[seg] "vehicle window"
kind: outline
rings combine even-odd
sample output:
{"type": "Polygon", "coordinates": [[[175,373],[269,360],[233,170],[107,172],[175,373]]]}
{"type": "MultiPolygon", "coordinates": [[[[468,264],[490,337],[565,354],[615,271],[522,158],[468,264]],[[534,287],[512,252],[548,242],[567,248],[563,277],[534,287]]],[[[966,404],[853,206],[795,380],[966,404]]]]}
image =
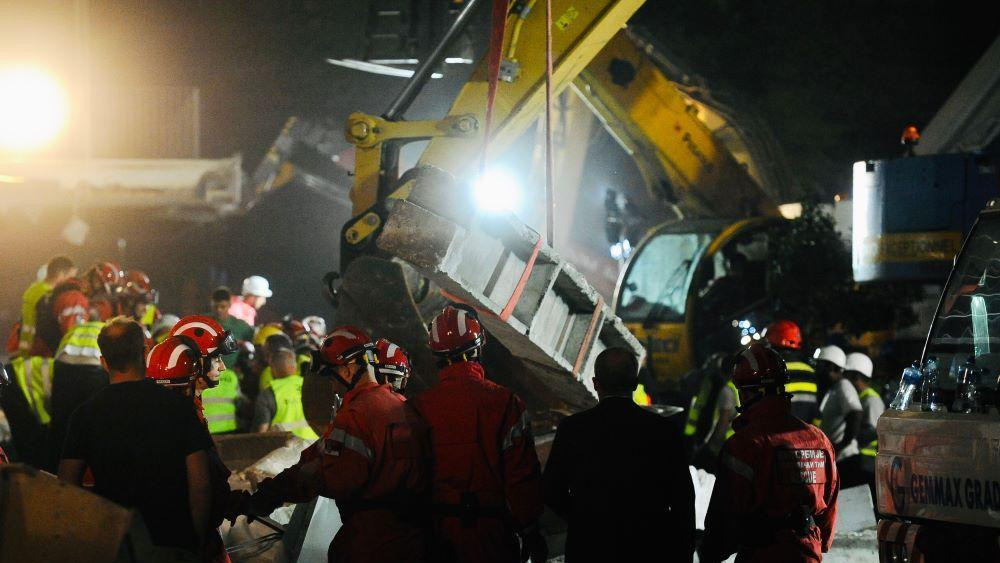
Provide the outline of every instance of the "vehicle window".
{"type": "Polygon", "coordinates": [[[980,381],[982,385],[993,386],[1000,371],[1000,220],[993,219],[980,222],[971,235],[960,258],[937,311],[926,355],[938,357],[942,383],[953,382],[963,364],[971,356],[975,356],[976,366],[987,369],[980,381]]]}
{"type": "Polygon", "coordinates": [[[714,237],[714,233],[664,233],[652,239],[641,248],[629,270],[622,291],[618,315],[627,322],[681,322],[684,317],[688,291],[694,271],[694,267],[714,237]]]}
{"type": "Polygon", "coordinates": [[[727,322],[734,319],[767,294],[767,232],[758,230],[750,232],[731,241],[712,257],[712,266],[699,281],[698,295],[706,312],[719,317],[718,321],[727,322]]]}

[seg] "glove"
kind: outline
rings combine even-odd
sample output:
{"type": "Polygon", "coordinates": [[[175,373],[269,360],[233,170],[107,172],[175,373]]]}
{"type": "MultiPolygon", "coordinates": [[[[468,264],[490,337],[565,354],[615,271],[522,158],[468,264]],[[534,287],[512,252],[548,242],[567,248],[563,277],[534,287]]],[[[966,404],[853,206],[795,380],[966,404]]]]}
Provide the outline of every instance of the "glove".
{"type": "Polygon", "coordinates": [[[231,524],[235,524],[236,518],[241,515],[249,515],[251,512],[251,496],[249,492],[244,490],[234,490],[229,493],[223,514],[223,518],[230,521],[231,524]]]}
{"type": "Polygon", "coordinates": [[[520,559],[521,563],[526,563],[530,560],[533,563],[545,563],[548,559],[549,552],[546,541],[539,528],[536,524],[522,531],[520,535],[521,539],[521,548],[520,559]]]}

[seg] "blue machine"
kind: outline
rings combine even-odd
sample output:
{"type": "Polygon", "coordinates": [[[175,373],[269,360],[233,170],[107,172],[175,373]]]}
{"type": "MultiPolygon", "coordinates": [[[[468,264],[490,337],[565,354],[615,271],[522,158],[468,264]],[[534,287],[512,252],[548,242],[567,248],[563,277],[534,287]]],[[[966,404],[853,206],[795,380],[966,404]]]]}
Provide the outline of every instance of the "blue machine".
{"type": "Polygon", "coordinates": [[[912,281],[943,282],[961,245],[962,240],[971,228],[978,214],[991,199],[1000,196],[1000,181],[995,167],[988,157],[976,154],[941,154],[893,159],[855,162],[853,174],[853,215],[852,260],[854,279],[859,282],[903,280],[912,281]]]}

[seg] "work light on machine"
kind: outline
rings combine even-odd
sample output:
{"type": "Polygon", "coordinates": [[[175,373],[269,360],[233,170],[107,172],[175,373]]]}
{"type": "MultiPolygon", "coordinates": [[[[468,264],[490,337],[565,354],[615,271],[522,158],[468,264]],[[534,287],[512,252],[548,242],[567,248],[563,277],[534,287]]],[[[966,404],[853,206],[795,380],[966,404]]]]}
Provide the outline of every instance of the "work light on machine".
{"type": "Polygon", "coordinates": [[[54,77],[39,69],[27,67],[0,67],[0,151],[19,154],[38,150],[55,139],[65,126],[68,112],[67,100],[63,89],[54,77]]]}
{"type": "Polygon", "coordinates": [[[476,180],[473,185],[473,193],[477,207],[483,212],[494,213],[514,212],[519,208],[522,195],[522,189],[519,182],[509,171],[499,168],[485,170],[476,180]]]}

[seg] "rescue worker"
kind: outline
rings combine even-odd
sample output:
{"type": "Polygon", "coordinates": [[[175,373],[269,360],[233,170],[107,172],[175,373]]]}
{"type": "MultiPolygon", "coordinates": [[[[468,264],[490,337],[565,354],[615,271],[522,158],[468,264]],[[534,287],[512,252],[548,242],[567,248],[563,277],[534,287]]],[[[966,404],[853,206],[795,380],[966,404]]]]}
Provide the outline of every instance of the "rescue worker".
{"type": "Polygon", "coordinates": [[[18,350],[21,355],[27,355],[33,344],[35,336],[35,328],[36,310],[38,302],[60,284],[76,276],[77,268],[71,259],[65,256],[56,256],[49,260],[45,267],[45,275],[42,279],[31,284],[22,295],[21,318],[21,325],[18,338],[18,350]]]}
{"type": "Polygon", "coordinates": [[[315,440],[319,437],[308,424],[302,402],[302,388],[304,380],[300,374],[295,352],[291,349],[281,348],[271,354],[270,361],[273,377],[269,387],[261,391],[255,404],[255,412],[252,426],[253,432],[287,431],[304,440],[315,440]]]}
{"type": "Polygon", "coordinates": [[[638,406],[630,399],[639,379],[637,358],[631,350],[611,347],[601,352],[594,363],[594,385],[600,398],[597,406],[565,418],[560,422],[543,475],[543,489],[546,504],[568,523],[565,558],[566,563],[595,562],[691,562],[695,542],[695,495],[681,434],[672,421],[638,406]],[[668,530],[669,542],[659,542],[653,539],[668,530]],[[636,483],[641,483],[641,494],[636,492],[636,483]]]}
{"type": "Polygon", "coordinates": [[[173,314],[164,314],[155,322],[151,332],[154,343],[157,344],[169,337],[171,329],[180,321],[179,317],[173,314]]]}
{"type": "Polygon", "coordinates": [[[844,376],[845,354],[839,347],[831,345],[818,349],[815,357],[827,389],[820,404],[821,416],[820,427],[830,440],[834,447],[841,484],[845,489],[866,482],[861,471],[861,462],[857,440],[856,440],[862,419],[862,406],[855,387],[844,376]]]}
{"type": "Polygon", "coordinates": [[[36,304],[35,319],[35,337],[28,354],[35,356],[53,356],[63,336],[76,325],[90,319],[89,299],[86,294],[87,288],[82,280],[75,278],[69,278],[56,286],[36,304]]]}
{"type": "Polygon", "coordinates": [[[300,321],[292,319],[290,315],[283,320],[282,325],[283,332],[291,339],[299,367],[301,373],[305,373],[310,367],[313,350],[318,350],[318,347],[322,340],[320,336],[317,342],[314,338],[308,325],[300,321]]]}
{"type": "Polygon", "coordinates": [[[737,562],[819,562],[832,543],[836,520],[839,479],[832,446],[821,430],[792,415],[790,398],[785,390],[788,375],[783,360],[773,349],[755,342],[736,356],[733,377],[741,402],[741,415],[733,422],[735,433],[724,445],[720,458],[720,466],[705,522],[705,530],[699,550],[699,560],[705,563],[717,563],[737,552],[737,562]]]}
{"type": "Polygon", "coordinates": [[[0,398],[0,405],[10,427],[14,449],[22,461],[35,467],[44,467],[46,460],[45,438],[50,419],[50,395],[53,359],[40,356],[16,357],[11,361],[10,372],[13,376],[13,383],[0,398]]]}
{"type": "Polygon", "coordinates": [[[279,323],[270,323],[259,328],[253,340],[256,353],[254,358],[257,374],[257,394],[270,386],[272,378],[272,370],[269,364],[271,353],[280,348],[294,349],[294,343],[284,332],[279,323]]]}
{"type": "Polygon", "coordinates": [[[327,333],[326,330],[326,321],[322,317],[314,315],[303,317],[302,323],[308,327],[314,338],[317,338],[316,347],[320,344],[327,333]]]}
{"type": "Polygon", "coordinates": [[[157,385],[145,377],[143,328],[134,320],[118,317],[110,320],[98,336],[102,360],[110,376],[111,383],[77,409],[71,419],[58,474],[63,481],[79,486],[88,467],[94,476],[94,492],[120,505],[135,509],[142,517],[154,545],[178,548],[197,554],[203,553],[204,540],[211,528],[211,479],[207,451],[213,448],[212,440],[193,411],[190,401],[157,385]]]}
{"type": "Polygon", "coordinates": [[[48,454],[45,467],[49,471],[55,470],[62,447],[70,417],[77,408],[109,384],[108,375],[101,362],[101,352],[98,342],[98,337],[105,324],[103,320],[92,320],[75,325],[64,335],[57,348],[54,360],[51,399],[51,419],[47,443],[48,454]]]}
{"type": "MultiPolygon", "coordinates": [[[[201,403],[197,400],[199,393],[217,379],[222,368],[220,354],[208,356],[202,353],[199,342],[182,335],[169,337],[152,349],[146,359],[146,378],[163,387],[174,390],[189,398],[196,413],[206,428],[211,426],[201,408],[201,403]]],[[[228,479],[231,473],[222,461],[214,445],[206,451],[209,463],[209,477],[211,488],[210,528],[206,532],[206,539],[203,554],[206,561],[224,563],[229,561],[223,541],[217,530],[221,524],[227,509],[231,490],[228,484],[228,479]]],[[[216,338],[215,346],[224,345],[225,335],[216,338]]],[[[203,339],[200,343],[212,347],[211,339],[203,339]]]]}
{"type": "Polygon", "coordinates": [[[700,371],[701,382],[698,394],[692,398],[684,433],[693,466],[714,473],[718,454],[724,441],[733,433],[731,423],[737,413],[738,399],[735,386],[724,368],[727,356],[721,352],[709,355],[700,371]]]}
{"type": "Polygon", "coordinates": [[[236,373],[227,369],[222,358],[237,351],[238,347],[233,336],[211,317],[200,315],[191,315],[180,319],[170,332],[171,336],[184,338],[193,346],[197,346],[199,352],[208,364],[197,379],[193,398],[199,408],[199,413],[205,420],[211,433],[216,434],[234,432],[237,428],[237,411],[242,398],[236,373]]]}
{"type": "Polygon", "coordinates": [[[404,349],[384,338],[380,338],[375,343],[375,349],[378,361],[376,368],[376,375],[380,383],[388,383],[396,393],[403,394],[407,386],[412,370],[408,354],[404,349]]]}
{"type": "Polygon", "coordinates": [[[356,327],[338,327],[328,336],[316,356],[320,375],[330,377],[346,390],[341,406],[322,438],[303,452],[298,462],[275,477],[264,480],[251,498],[246,492],[234,493],[235,513],[267,515],[283,502],[306,502],[320,495],[337,501],[343,523],[330,544],[328,561],[340,563],[387,563],[424,561],[426,550],[425,532],[420,512],[428,486],[428,456],[427,429],[411,406],[388,386],[377,384],[374,367],[376,360],[373,347],[367,335],[356,327]]]}
{"type": "MultiPolygon", "coordinates": [[[[219,287],[212,293],[211,300],[212,317],[227,331],[231,334],[238,344],[253,342],[254,338],[253,328],[244,321],[234,316],[230,315],[229,310],[232,305],[233,296],[227,287],[219,287]]],[[[224,356],[223,360],[228,369],[236,369],[239,352],[224,356]]]]}
{"type": "Polygon", "coordinates": [[[873,362],[866,354],[855,352],[847,355],[845,362],[845,376],[857,389],[862,407],[862,414],[859,432],[857,436],[860,448],[861,460],[861,472],[871,488],[874,500],[875,496],[874,482],[877,447],[877,421],[885,410],[885,404],[876,390],[871,387],[873,368],[873,362]]]}
{"type": "Polygon", "coordinates": [[[790,320],[776,320],[765,328],[764,339],[775,349],[785,362],[788,375],[788,382],[785,389],[792,397],[792,414],[807,422],[816,425],[820,424],[819,391],[814,369],[806,362],[802,352],[803,339],[799,326],[790,320]]]}
{"type": "Polygon", "coordinates": [[[511,391],[488,380],[480,360],[487,335],[474,310],[461,305],[448,305],[429,325],[428,344],[440,367],[437,384],[413,400],[414,406],[431,427],[433,455],[432,503],[437,545],[443,560],[461,562],[495,562],[546,561],[547,547],[538,527],[538,519],[542,511],[539,464],[524,402],[511,391]]]}
{"type": "Polygon", "coordinates": [[[229,311],[231,315],[244,321],[251,326],[256,325],[256,317],[259,310],[273,294],[269,286],[268,280],[257,274],[244,279],[242,286],[242,296],[232,298],[232,304],[229,311]]]}
{"type": "Polygon", "coordinates": [[[129,270],[125,274],[120,292],[121,313],[139,321],[151,335],[153,327],[160,314],[156,305],[158,301],[158,292],[152,286],[149,276],[140,270],[129,270]]]}
{"type": "Polygon", "coordinates": [[[90,319],[105,321],[120,313],[118,298],[124,283],[124,273],[118,265],[112,262],[101,262],[90,268],[84,275],[84,280],[88,289],[88,297],[90,312],[90,319]]]}

